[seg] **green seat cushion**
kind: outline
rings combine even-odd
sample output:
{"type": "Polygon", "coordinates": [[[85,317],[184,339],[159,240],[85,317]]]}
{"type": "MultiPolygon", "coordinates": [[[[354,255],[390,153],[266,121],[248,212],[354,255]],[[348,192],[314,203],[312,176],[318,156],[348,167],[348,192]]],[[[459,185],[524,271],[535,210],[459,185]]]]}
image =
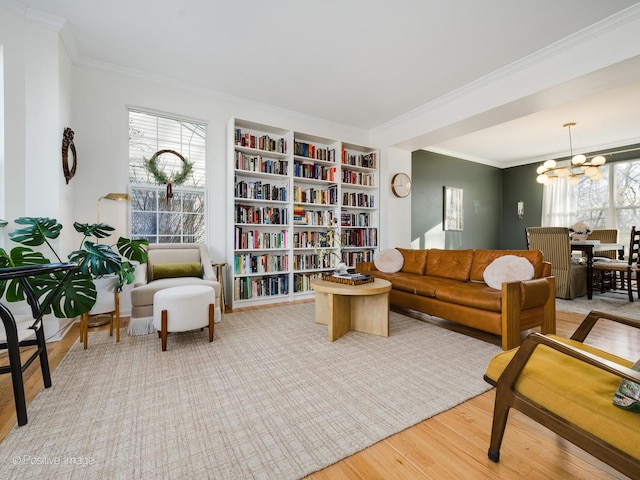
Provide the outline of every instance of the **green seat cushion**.
{"type": "MultiPolygon", "coordinates": [[[[542,345],[537,347],[515,385],[515,390],[521,395],[531,400],[562,418],[640,460],[640,415],[614,406],[612,399],[620,383],[620,377],[561,353],[546,346],[542,345]]],[[[627,367],[632,367],[632,362],[584,344],[557,336],[548,335],[557,340],[627,367]]],[[[515,353],[517,348],[499,354],[491,360],[486,373],[487,378],[496,381],[515,353]]]]}
{"type": "Polygon", "coordinates": [[[152,279],[155,280],[165,278],[188,277],[202,277],[202,265],[198,262],[190,262],[186,263],[175,263],[159,264],[153,265],[152,272],[152,279]]]}

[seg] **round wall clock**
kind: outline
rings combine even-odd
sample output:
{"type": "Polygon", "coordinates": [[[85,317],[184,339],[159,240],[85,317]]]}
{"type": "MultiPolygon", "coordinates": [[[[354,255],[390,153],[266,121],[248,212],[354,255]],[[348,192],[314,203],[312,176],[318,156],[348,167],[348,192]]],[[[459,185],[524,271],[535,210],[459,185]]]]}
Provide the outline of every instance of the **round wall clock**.
{"type": "Polygon", "coordinates": [[[405,173],[397,173],[392,177],[391,184],[392,191],[395,196],[401,198],[407,197],[410,194],[412,185],[410,177],[405,173]]]}

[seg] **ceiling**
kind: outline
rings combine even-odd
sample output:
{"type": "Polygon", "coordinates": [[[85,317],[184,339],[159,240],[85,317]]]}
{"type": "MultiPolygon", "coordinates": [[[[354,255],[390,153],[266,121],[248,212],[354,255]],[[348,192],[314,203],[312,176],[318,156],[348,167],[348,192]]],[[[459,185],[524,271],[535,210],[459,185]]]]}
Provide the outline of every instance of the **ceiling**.
{"type": "MultiPolygon", "coordinates": [[[[640,2],[625,0],[537,0],[533,2],[506,0],[398,0],[391,2],[376,0],[233,0],[110,0],[106,2],[67,0],[0,0],[24,11],[25,16],[63,25],[63,39],[75,65],[112,69],[154,79],[211,90],[369,131],[388,125],[407,114],[560,43],[626,9],[623,15],[640,15],[640,2]]],[[[488,121],[463,135],[451,135],[420,147],[498,166],[529,163],[558,152],[568,153],[568,135],[561,125],[574,120],[576,142],[584,141],[584,148],[619,144],[640,138],[640,109],[629,106],[640,105],[640,56],[556,88],[555,102],[540,102],[540,107],[504,124],[488,121]],[[598,88],[573,88],[598,83],[598,88]],[[590,93],[575,98],[577,90],[590,93]]]]}

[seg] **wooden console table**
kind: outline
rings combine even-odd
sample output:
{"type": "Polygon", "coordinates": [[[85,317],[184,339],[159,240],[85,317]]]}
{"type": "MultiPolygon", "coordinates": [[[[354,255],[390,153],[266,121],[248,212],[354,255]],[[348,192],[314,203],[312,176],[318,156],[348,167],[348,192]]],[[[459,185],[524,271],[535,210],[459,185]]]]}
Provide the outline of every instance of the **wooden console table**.
{"type": "Polygon", "coordinates": [[[316,279],[311,282],[311,287],[316,291],[315,308],[315,323],[328,325],[328,341],[334,341],[350,330],[387,337],[389,333],[389,293],[391,289],[391,284],[388,280],[378,279],[371,283],[353,286],[316,279]]]}

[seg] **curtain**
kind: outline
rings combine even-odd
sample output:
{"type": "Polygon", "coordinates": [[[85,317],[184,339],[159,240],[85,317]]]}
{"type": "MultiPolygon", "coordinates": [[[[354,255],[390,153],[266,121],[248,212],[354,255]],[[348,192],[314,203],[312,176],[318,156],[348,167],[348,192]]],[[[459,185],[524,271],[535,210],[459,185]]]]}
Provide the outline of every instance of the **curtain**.
{"type": "Polygon", "coordinates": [[[568,227],[576,223],[577,213],[577,208],[575,191],[576,185],[570,185],[566,179],[558,179],[552,185],[544,187],[543,195],[542,210],[541,226],[545,227],[547,226],[568,227]]]}

